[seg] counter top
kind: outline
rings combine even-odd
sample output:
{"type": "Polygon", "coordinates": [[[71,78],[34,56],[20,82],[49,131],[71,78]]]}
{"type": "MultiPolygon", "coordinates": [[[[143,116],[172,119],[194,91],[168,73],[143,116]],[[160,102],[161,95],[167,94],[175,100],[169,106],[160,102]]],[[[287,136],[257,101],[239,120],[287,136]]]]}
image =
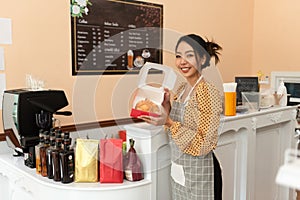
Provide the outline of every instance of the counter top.
{"type": "MultiPolygon", "coordinates": [[[[284,111],[294,109],[296,112],[296,110],[298,106],[286,106],[282,107],[278,106],[272,106],[272,107],[265,109],[260,109],[259,111],[246,113],[238,113],[234,116],[226,116],[222,115],[222,118],[226,121],[232,121],[237,119],[248,118],[254,116],[264,115],[270,113],[284,111]]],[[[296,118],[296,115],[295,116],[296,118]]]]}
{"type": "Polygon", "coordinates": [[[222,116],[221,119],[219,129],[219,135],[231,130],[237,131],[242,128],[251,129],[255,130],[259,128],[264,127],[271,125],[278,124],[290,121],[294,121],[296,128],[296,106],[290,106],[280,107],[275,106],[267,109],[263,109],[259,111],[248,113],[238,113],[234,116],[222,116]]]}
{"type": "Polygon", "coordinates": [[[15,157],[10,154],[0,154],[0,172],[1,174],[1,169],[4,170],[1,165],[6,166],[21,174],[21,175],[29,178],[35,181],[48,187],[54,187],[66,190],[72,190],[76,187],[76,190],[88,190],[86,191],[95,190],[117,190],[136,187],[148,184],[152,183],[150,182],[152,181],[145,179],[140,181],[134,182],[130,182],[126,180],[125,179],[123,183],[117,184],[119,183],[112,183],[114,184],[96,182],[94,183],[81,183],[73,182],[68,184],[64,184],[60,182],[56,182],[52,179],[49,179],[38,174],[36,174],[36,170],[35,168],[33,169],[28,167],[24,165],[24,162],[23,157],[15,157]]]}
{"type": "Polygon", "coordinates": [[[56,182],[40,175],[36,174],[35,169],[32,169],[24,165],[23,157],[14,157],[10,154],[0,154],[0,188],[1,200],[37,200],[44,199],[42,200],[65,199],[80,200],[84,199],[93,200],[102,199],[117,200],[121,199],[128,200],[151,200],[151,188],[153,184],[151,180],[147,179],[135,182],[131,182],[124,180],[124,182],[116,184],[114,183],[110,184],[97,182],[93,183],[74,183],[64,184],[60,182],[56,182]]]}

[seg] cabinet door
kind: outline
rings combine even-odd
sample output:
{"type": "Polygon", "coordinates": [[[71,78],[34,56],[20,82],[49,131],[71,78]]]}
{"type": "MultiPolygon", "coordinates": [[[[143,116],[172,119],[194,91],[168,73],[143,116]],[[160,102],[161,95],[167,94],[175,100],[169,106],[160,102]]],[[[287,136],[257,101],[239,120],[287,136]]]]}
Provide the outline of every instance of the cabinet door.
{"type": "Polygon", "coordinates": [[[275,183],[276,176],[279,168],[284,162],[284,153],[287,148],[291,148],[292,140],[290,136],[294,134],[293,130],[288,127],[288,123],[284,123],[258,129],[257,128],[256,135],[255,172],[255,181],[254,185],[255,191],[255,200],[278,199],[289,199],[289,190],[275,183]]]}
{"type": "Polygon", "coordinates": [[[238,133],[234,131],[230,131],[223,133],[219,139],[218,146],[215,151],[215,153],[220,163],[222,171],[223,185],[223,200],[231,200],[246,199],[246,190],[247,182],[246,184],[247,176],[247,170],[246,172],[247,166],[247,137],[246,130],[240,130],[238,133]]]}

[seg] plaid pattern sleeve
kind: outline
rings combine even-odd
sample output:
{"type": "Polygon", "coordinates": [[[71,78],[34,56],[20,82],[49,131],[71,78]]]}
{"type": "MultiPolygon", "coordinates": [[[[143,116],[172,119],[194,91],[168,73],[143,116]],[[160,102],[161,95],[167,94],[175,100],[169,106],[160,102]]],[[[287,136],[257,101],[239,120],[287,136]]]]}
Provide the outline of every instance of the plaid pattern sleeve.
{"type": "Polygon", "coordinates": [[[194,92],[185,109],[184,114],[184,123],[176,122],[170,127],[170,131],[173,139],[179,148],[185,153],[195,156],[205,155],[212,150],[216,148],[218,137],[218,129],[220,121],[220,115],[222,110],[221,101],[220,95],[218,91],[214,86],[209,83],[205,81],[201,81],[194,92]]]}

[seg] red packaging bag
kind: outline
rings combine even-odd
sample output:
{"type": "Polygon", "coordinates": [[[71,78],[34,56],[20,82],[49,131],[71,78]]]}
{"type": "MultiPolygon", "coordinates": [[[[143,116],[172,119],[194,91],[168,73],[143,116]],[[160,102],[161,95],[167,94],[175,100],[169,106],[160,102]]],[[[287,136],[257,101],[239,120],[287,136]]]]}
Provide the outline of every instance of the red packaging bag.
{"type": "Polygon", "coordinates": [[[129,181],[138,181],[143,179],[144,178],[143,169],[142,163],[137,154],[135,149],[134,148],[134,142],[136,142],[132,139],[129,139],[130,144],[130,148],[126,155],[125,160],[124,168],[125,174],[125,178],[129,181]]]}
{"type": "Polygon", "coordinates": [[[123,183],[123,163],[122,144],[123,143],[122,139],[101,139],[100,142],[100,183],[123,183]]]}

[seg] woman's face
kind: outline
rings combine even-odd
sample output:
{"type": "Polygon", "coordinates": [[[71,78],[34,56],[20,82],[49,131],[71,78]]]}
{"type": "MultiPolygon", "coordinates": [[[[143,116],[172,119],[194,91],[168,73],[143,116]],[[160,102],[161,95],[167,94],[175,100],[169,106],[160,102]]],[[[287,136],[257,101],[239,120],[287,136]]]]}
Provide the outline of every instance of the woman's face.
{"type": "MultiPolygon", "coordinates": [[[[197,56],[192,47],[187,43],[183,41],[179,43],[176,53],[176,57],[175,64],[178,69],[182,74],[185,78],[199,77],[200,72],[201,73],[198,69],[199,69],[196,56],[197,56]]],[[[200,63],[201,63],[206,60],[199,58],[198,59],[200,63]]]]}

